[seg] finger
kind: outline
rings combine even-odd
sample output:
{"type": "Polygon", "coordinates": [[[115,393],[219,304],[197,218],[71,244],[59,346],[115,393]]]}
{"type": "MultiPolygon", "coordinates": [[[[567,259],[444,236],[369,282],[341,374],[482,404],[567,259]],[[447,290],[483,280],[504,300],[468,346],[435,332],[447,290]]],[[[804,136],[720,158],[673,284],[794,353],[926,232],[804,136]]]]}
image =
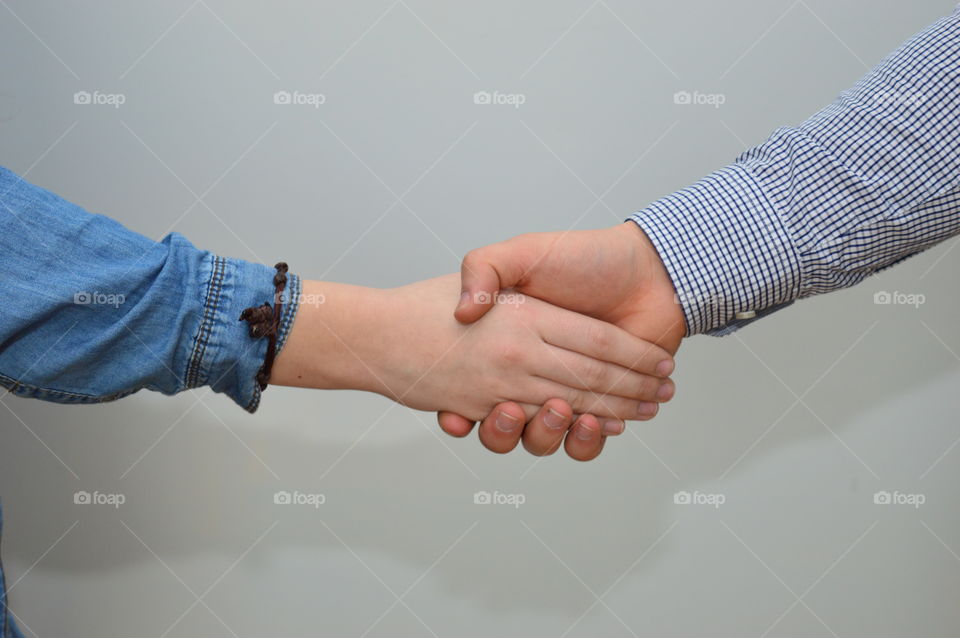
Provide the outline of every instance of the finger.
{"type": "MultiPolygon", "coordinates": [[[[542,406],[538,404],[529,404],[520,402],[516,402],[522,409],[525,415],[524,420],[528,425],[541,410],[542,406]]],[[[559,407],[562,412],[565,411],[573,412],[564,399],[552,397],[549,399],[556,402],[559,402],[559,407]]]]}
{"type": "Polygon", "coordinates": [[[673,358],[669,352],[650,342],[638,338],[612,324],[564,310],[549,314],[539,326],[542,337],[549,344],[604,361],[617,364],[641,373],[665,378],[671,375],[675,367],[673,358]]]}
{"type": "Polygon", "coordinates": [[[559,397],[565,400],[576,414],[592,414],[600,418],[613,418],[627,421],[631,420],[644,421],[652,419],[657,413],[660,405],[656,402],[644,401],[609,395],[603,395],[593,392],[567,386],[545,378],[541,378],[536,382],[529,399],[545,401],[552,397],[559,397]]]}
{"type": "Polygon", "coordinates": [[[525,415],[523,408],[514,402],[506,402],[500,404],[484,419],[479,428],[479,437],[482,444],[490,451],[501,454],[509,452],[516,447],[524,431],[525,415]]]}
{"type": "Polygon", "coordinates": [[[529,452],[537,456],[543,456],[553,454],[561,445],[570,425],[573,421],[573,411],[566,402],[556,399],[550,399],[525,428],[522,437],[524,448],[529,452]]]}
{"type": "Polygon", "coordinates": [[[457,320],[463,323],[472,323],[481,317],[491,308],[500,289],[510,288],[518,283],[526,270],[533,253],[525,248],[525,241],[514,239],[472,250],[465,256],[461,265],[461,299],[454,313],[457,320]]]}
{"type": "Polygon", "coordinates": [[[596,417],[589,415],[582,415],[569,430],[564,442],[565,451],[571,458],[581,461],[591,461],[601,453],[607,437],[603,432],[603,427],[596,417]]]}
{"type": "MultiPolygon", "coordinates": [[[[523,414],[522,420],[527,424],[538,413],[541,407],[539,404],[531,404],[520,402],[510,401],[506,401],[496,405],[497,408],[508,405],[520,407],[523,414]]],[[[510,414],[514,414],[512,410],[510,414]]]]}
{"type": "Polygon", "coordinates": [[[438,412],[438,422],[442,430],[451,436],[461,438],[469,435],[475,426],[475,422],[459,415],[449,412],[438,412]]]}
{"type": "Polygon", "coordinates": [[[602,434],[607,437],[621,435],[625,430],[625,422],[618,419],[599,419],[602,434]]]}
{"type": "Polygon", "coordinates": [[[638,373],[618,365],[598,360],[566,349],[549,346],[548,354],[540,363],[544,368],[534,371],[538,375],[568,386],[603,394],[607,394],[650,402],[669,400],[673,395],[673,380],[638,373]]]}

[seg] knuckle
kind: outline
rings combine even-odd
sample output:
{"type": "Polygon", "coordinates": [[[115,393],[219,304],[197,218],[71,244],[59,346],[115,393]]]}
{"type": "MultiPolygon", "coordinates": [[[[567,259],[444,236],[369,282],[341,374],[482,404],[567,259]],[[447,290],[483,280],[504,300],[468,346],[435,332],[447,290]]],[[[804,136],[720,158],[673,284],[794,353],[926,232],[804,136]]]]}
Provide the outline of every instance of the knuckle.
{"type": "Polygon", "coordinates": [[[612,338],[608,330],[606,330],[605,326],[594,326],[589,329],[588,336],[590,342],[597,352],[605,352],[609,350],[612,344],[612,338]]]}
{"type": "Polygon", "coordinates": [[[508,341],[501,344],[497,347],[496,357],[503,363],[510,367],[523,367],[527,360],[527,353],[523,346],[516,342],[508,341]]]}
{"type": "Polygon", "coordinates": [[[584,411],[584,393],[581,391],[574,388],[566,388],[560,398],[567,402],[575,412],[580,412],[584,411]]]}
{"type": "Polygon", "coordinates": [[[638,398],[645,400],[654,400],[657,392],[660,386],[660,381],[656,379],[643,376],[640,380],[638,387],[638,398]]]}
{"type": "Polygon", "coordinates": [[[568,402],[575,413],[591,413],[596,414],[601,413],[605,413],[608,398],[600,394],[590,391],[575,391],[571,392],[568,402]]]}
{"type": "MultiPolygon", "coordinates": [[[[490,386],[490,389],[500,402],[509,401],[511,397],[517,394],[518,390],[525,390],[525,384],[520,384],[514,376],[507,371],[507,373],[496,374],[490,386]]],[[[530,420],[524,414],[523,419],[525,422],[530,420]]]]}
{"type": "Polygon", "coordinates": [[[583,380],[591,390],[602,392],[608,389],[609,378],[607,367],[602,363],[596,360],[592,360],[584,364],[581,374],[583,380]]]}
{"type": "Polygon", "coordinates": [[[466,253],[463,259],[463,264],[466,266],[477,265],[483,260],[482,256],[483,252],[483,248],[475,248],[466,253]]]}
{"type": "Polygon", "coordinates": [[[650,343],[646,345],[646,347],[644,351],[645,359],[649,361],[654,365],[659,362],[668,359],[672,359],[673,355],[663,348],[655,344],[650,343]]]}
{"type": "Polygon", "coordinates": [[[633,402],[615,397],[604,396],[598,397],[593,411],[595,415],[622,419],[631,418],[628,414],[627,406],[633,402]]]}

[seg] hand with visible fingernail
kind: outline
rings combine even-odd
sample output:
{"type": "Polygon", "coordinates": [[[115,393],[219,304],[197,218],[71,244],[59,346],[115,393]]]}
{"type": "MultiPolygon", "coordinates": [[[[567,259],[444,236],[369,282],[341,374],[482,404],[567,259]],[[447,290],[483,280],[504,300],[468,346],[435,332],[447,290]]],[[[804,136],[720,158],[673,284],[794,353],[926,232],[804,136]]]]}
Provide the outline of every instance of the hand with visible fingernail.
{"type": "MultiPolygon", "coordinates": [[[[660,405],[674,398],[676,388],[670,377],[675,369],[674,355],[686,331],[686,322],[670,277],[653,243],[636,224],[629,222],[608,229],[554,233],[532,233],[471,251],[463,260],[461,272],[461,294],[455,309],[455,317],[466,324],[477,321],[496,305],[499,291],[512,290],[616,325],[651,344],[651,349],[636,366],[626,365],[632,372],[644,374],[643,378],[636,377],[633,396],[639,400],[635,412],[624,418],[642,421],[650,420],[659,413],[660,405]]],[[[552,410],[564,414],[576,412],[582,414],[569,426],[571,434],[566,438],[566,450],[575,458],[595,457],[601,447],[595,443],[624,432],[624,423],[605,416],[592,406],[570,405],[560,395],[557,402],[551,402],[552,410]]],[[[549,431],[549,424],[557,419],[548,412],[539,412],[523,427],[532,429],[534,445],[528,446],[526,435],[517,435],[533,453],[544,453],[545,447],[540,443],[541,425],[549,431]]],[[[446,411],[438,416],[441,427],[452,436],[464,436],[471,431],[474,422],[446,411]]],[[[604,380],[612,390],[623,386],[613,380],[604,380]]],[[[594,397],[595,407],[604,405],[604,395],[594,397]]],[[[585,387],[584,378],[568,380],[579,387],[585,387]]],[[[536,406],[522,406],[528,417],[536,406]]],[[[501,403],[495,411],[512,410],[501,403]]],[[[591,372],[590,380],[595,381],[599,378],[591,372]]]]}

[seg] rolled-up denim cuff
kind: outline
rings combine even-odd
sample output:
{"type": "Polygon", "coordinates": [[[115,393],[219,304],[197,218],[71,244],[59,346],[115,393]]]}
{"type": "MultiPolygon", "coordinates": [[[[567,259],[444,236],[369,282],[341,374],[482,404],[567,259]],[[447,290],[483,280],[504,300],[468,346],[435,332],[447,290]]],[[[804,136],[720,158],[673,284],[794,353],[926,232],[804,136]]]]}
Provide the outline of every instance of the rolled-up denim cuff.
{"type": "MultiPolygon", "coordinates": [[[[255,339],[249,335],[249,324],[239,320],[242,310],[268,302],[273,305],[275,290],[273,279],[276,270],[267,266],[242,260],[210,255],[204,262],[202,275],[207,283],[202,319],[195,338],[185,379],[187,388],[209,385],[215,392],[223,392],[250,413],[256,412],[262,393],[256,380],[257,373],[264,361],[268,343],[266,339],[255,339]]],[[[288,273],[279,332],[277,338],[277,355],[281,351],[298,309],[301,293],[301,282],[299,276],[288,273]]]]}

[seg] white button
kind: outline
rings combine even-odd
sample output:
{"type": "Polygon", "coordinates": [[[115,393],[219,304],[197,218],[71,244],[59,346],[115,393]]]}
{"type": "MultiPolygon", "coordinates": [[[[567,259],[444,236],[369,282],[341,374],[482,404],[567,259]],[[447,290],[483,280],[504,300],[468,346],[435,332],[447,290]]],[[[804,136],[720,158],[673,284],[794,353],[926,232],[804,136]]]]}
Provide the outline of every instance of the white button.
{"type": "Polygon", "coordinates": [[[739,320],[745,320],[755,318],[757,313],[753,310],[746,311],[736,312],[735,318],[739,320]]]}

